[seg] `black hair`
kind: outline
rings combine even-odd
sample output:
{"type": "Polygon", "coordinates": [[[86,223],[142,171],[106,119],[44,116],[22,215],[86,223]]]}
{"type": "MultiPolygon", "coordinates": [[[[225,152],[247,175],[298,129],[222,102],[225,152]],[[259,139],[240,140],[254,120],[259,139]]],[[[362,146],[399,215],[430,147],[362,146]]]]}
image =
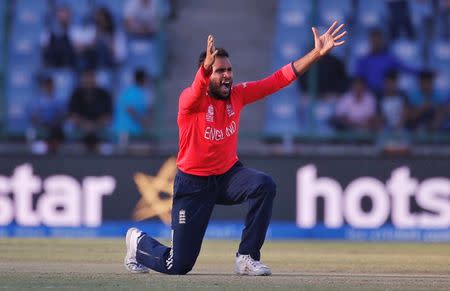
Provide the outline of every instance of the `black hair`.
{"type": "Polygon", "coordinates": [[[102,16],[104,22],[98,22],[100,21],[96,18],[95,17],[96,24],[102,31],[112,35],[115,31],[115,25],[113,17],[109,9],[105,6],[99,6],[96,11],[95,13],[102,16]]]}
{"type": "Polygon", "coordinates": [[[134,75],[134,79],[135,83],[139,84],[143,84],[146,80],[147,78],[147,74],[145,70],[141,68],[139,68],[135,70],[134,75]]]}
{"type": "Polygon", "coordinates": [[[385,80],[392,80],[396,81],[398,78],[398,72],[395,70],[391,70],[387,72],[384,77],[385,80]]]}
{"type": "Polygon", "coordinates": [[[41,82],[39,82],[41,86],[47,86],[54,87],[54,83],[53,79],[49,76],[46,76],[42,77],[39,81],[41,82]]]}
{"type": "Polygon", "coordinates": [[[420,72],[419,75],[420,80],[431,81],[433,80],[435,75],[433,71],[429,70],[424,70],[420,72]]]}
{"type": "MultiPolygon", "coordinates": [[[[217,52],[216,57],[224,57],[228,58],[229,56],[228,52],[223,48],[216,48],[217,52]]],[[[198,61],[198,67],[199,67],[204,64],[203,63],[206,57],[206,51],[203,51],[200,55],[198,61]]]]}

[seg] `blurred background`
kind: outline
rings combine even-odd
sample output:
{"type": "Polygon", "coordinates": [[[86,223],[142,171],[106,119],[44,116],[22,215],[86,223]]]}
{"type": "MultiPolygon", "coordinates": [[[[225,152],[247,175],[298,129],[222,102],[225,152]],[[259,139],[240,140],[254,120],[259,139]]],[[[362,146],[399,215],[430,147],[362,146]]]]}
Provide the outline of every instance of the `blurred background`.
{"type": "Polygon", "coordinates": [[[450,143],[450,88],[449,1],[439,0],[386,1],[366,0],[320,1],[298,0],[228,2],[163,0],[139,1],[129,0],[35,0],[2,1],[0,5],[1,85],[1,152],[49,153],[90,151],[102,154],[121,152],[175,152],[177,148],[176,114],[178,94],[194,79],[196,58],[204,48],[206,36],[210,33],[217,37],[217,45],[227,48],[231,54],[237,82],[262,78],[289,62],[307,53],[312,47],[311,25],[323,31],[335,20],[346,23],[348,32],[347,44],[334,50],[294,84],[266,100],[248,108],[242,116],[240,152],[295,152],[327,146],[327,151],[363,149],[376,152],[381,150],[418,151],[436,146],[441,150],[450,143]]]}
{"type": "MultiPolygon", "coordinates": [[[[147,220],[169,222],[167,216],[175,167],[171,156],[176,155],[178,136],[176,121],[179,94],[194,79],[197,57],[205,47],[208,33],[216,36],[216,45],[229,51],[235,74],[235,83],[260,79],[308,52],[313,46],[312,25],[324,32],[334,20],[345,23],[348,32],[346,45],[336,48],[289,87],[245,109],[241,116],[239,153],[243,162],[272,174],[278,183],[280,193],[274,212],[274,219],[293,227],[285,235],[304,236],[294,224],[311,228],[313,224],[302,221],[299,202],[306,192],[313,196],[311,219],[325,228],[305,236],[332,235],[327,228],[348,227],[350,219],[342,207],[342,225],[331,218],[327,206],[346,198],[346,186],[360,177],[368,176],[381,181],[384,188],[364,188],[354,206],[360,215],[370,220],[377,216],[382,223],[365,225],[377,230],[386,224],[389,230],[405,227],[415,229],[438,227],[440,240],[450,241],[450,0],[270,0],[222,1],[198,0],[0,0],[0,184],[0,206],[7,210],[1,219],[4,235],[14,235],[21,226],[42,227],[40,234],[49,235],[52,226],[98,226],[111,221],[147,220]],[[412,178],[417,185],[405,195],[408,205],[397,201],[387,183],[399,168],[405,180],[399,184],[406,186],[412,178]],[[69,207],[74,200],[81,204],[95,192],[98,199],[91,217],[69,207]],[[438,188],[423,200],[419,185],[426,179],[435,181],[433,177],[440,177],[438,188]],[[332,177],[340,186],[328,194],[321,187],[319,176],[332,177]],[[302,173],[311,174],[317,183],[306,189],[301,187],[302,173]],[[86,179],[97,177],[104,190],[91,192],[86,179]],[[431,215],[442,222],[436,225],[417,222],[431,215]],[[18,184],[29,184],[30,179],[38,181],[35,188],[24,190],[18,184]],[[397,221],[395,210],[406,214],[397,221]],[[67,223],[52,224],[58,217],[67,223]],[[29,218],[39,212],[40,218],[29,218]]],[[[242,218],[244,207],[228,211],[219,207],[215,217],[219,221],[233,221],[242,218]]],[[[337,238],[369,239],[372,234],[343,232],[337,238]]],[[[420,230],[413,239],[423,239],[427,235],[420,230]]],[[[160,235],[169,235],[163,224],[160,235]]],[[[113,234],[119,234],[126,227],[122,225],[113,234]]],[[[239,227],[229,229],[239,236],[239,227]]]]}

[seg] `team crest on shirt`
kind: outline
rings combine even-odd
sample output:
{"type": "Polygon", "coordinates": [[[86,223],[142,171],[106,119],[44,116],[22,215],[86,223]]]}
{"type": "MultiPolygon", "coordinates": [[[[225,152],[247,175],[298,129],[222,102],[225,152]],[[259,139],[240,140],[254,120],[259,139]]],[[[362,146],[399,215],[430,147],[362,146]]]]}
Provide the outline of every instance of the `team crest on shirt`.
{"type": "Polygon", "coordinates": [[[214,122],[214,109],[213,105],[210,104],[208,107],[208,109],[206,115],[206,121],[209,122],[214,122]]]}
{"type": "Polygon", "coordinates": [[[228,115],[228,117],[230,117],[236,114],[234,113],[236,112],[234,112],[231,104],[227,104],[226,106],[226,110],[228,115]]]}

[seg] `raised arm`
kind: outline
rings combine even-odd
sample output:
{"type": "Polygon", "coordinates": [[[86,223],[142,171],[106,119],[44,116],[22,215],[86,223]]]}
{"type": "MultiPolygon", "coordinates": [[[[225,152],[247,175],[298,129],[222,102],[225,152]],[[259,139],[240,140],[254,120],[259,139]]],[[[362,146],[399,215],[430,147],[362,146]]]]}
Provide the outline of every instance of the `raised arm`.
{"type": "Polygon", "coordinates": [[[338,35],[339,31],[344,27],[344,23],[335,28],[339,22],[335,21],[324,34],[319,36],[317,29],[313,26],[312,30],[314,38],[315,47],[309,53],[302,57],[285,66],[270,76],[264,79],[258,81],[243,83],[240,88],[244,91],[245,100],[242,101],[246,104],[256,101],[281,89],[288,85],[298,77],[304,73],[308,68],[322,56],[328,54],[334,47],[343,45],[346,40],[338,41],[348,32],[344,31],[338,35]]]}
{"type": "Polygon", "coordinates": [[[203,65],[199,67],[193,82],[191,86],[185,90],[183,92],[180,97],[179,106],[179,113],[186,113],[191,111],[195,111],[201,103],[201,97],[205,95],[208,87],[209,77],[212,72],[212,66],[214,62],[217,51],[215,47],[214,38],[211,34],[210,36],[209,34],[207,42],[206,57],[203,65]]]}

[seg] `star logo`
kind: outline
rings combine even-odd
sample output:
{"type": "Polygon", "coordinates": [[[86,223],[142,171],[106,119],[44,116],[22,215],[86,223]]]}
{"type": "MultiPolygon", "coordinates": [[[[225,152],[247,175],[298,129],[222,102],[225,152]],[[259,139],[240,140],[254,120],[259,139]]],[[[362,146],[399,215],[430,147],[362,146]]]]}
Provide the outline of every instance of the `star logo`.
{"type": "Polygon", "coordinates": [[[142,196],[135,208],[133,214],[133,218],[137,220],[142,220],[155,217],[159,217],[165,224],[171,224],[171,215],[173,192],[173,184],[177,169],[175,157],[171,157],[162,165],[157,175],[155,176],[149,176],[143,173],[139,172],[134,175],[134,180],[140,193],[142,196]]]}

